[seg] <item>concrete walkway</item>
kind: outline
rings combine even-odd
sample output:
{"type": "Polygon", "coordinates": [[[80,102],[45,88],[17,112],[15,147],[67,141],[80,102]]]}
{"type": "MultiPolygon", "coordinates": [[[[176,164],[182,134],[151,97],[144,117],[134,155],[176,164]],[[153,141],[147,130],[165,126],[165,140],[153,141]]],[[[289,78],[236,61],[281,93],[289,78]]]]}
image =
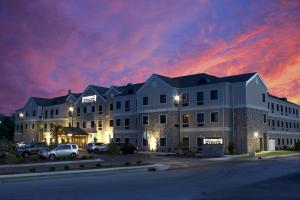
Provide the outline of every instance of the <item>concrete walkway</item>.
{"type": "Polygon", "coordinates": [[[54,165],[69,164],[85,163],[96,162],[104,161],[101,159],[91,159],[87,160],[80,160],[64,161],[49,162],[35,163],[18,164],[1,165],[0,164],[0,169],[3,168],[14,168],[23,167],[46,166],[54,165]]]}
{"type": "Polygon", "coordinates": [[[4,175],[0,175],[0,181],[11,179],[30,178],[38,177],[53,176],[63,175],[78,174],[104,173],[115,172],[131,172],[144,171],[148,171],[149,168],[155,168],[155,171],[163,171],[169,169],[169,166],[161,164],[151,164],[149,165],[138,166],[122,167],[104,168],[100,169],[96,169],[78,170],[61,171],[53,172],[48,172],[32,173],[16,174],[4,175]]]}

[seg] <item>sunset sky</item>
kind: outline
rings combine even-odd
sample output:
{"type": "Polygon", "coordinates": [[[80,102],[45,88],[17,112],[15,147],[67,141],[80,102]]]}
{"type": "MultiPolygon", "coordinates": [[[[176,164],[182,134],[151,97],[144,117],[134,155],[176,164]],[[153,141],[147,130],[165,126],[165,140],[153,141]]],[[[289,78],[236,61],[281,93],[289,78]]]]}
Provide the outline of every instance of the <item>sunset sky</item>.
{"type": "Polygon", "coordinates": [[[51,97],[58,95],[65,95],[70,88],[74,92],[81,92],[90,84],[105,86],[125,84],[129,82],[144,82],[151,74],[156,73],[169,76],[177,76],[194,73],[209,73],[219,76],[251,72],[258,72],[262,77],[273,94],[286,97],[293,102],[300,104],[300,1],[258,0],[156,0],[128,0],[124,1],[106,0],[61,0],[57,1],[31,0],[0,0],[0,112],[9,115],[15,110],[23,106],[30,96],[51,97]]]}

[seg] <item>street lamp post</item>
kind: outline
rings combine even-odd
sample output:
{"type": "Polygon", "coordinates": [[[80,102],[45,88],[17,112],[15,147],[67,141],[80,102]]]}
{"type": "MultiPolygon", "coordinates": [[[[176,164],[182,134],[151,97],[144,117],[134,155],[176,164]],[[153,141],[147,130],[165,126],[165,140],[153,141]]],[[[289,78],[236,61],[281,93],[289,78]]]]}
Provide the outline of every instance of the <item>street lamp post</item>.
{"type": "Polygon", "coordinates": [[[179,95],[175,95],[174,97],[174,101],[175,101],[178,107],[178,138],[179,136],[178,141],[178,147],[180,150],[181,136],[181,132],[180,128],[181,129],[180,114],[180,97],[179,95]]]}
{"type": "Polygon", "coordinates": [[[74,107],[70,106],[72,107],[69,107],[69,111],[71,112],[71,136],[73,133],[73,119],[74,107]]]}
{"type": "Polygon", "coordinates": [[[19,113],[19,117],[21,120],[21,127],[22,135],[21,138],[23,142],[23,131],[24,133],[23,128],[24,128],[23,125],[23,121],[24,115],[21,111],[21,113],[19,113]]]}

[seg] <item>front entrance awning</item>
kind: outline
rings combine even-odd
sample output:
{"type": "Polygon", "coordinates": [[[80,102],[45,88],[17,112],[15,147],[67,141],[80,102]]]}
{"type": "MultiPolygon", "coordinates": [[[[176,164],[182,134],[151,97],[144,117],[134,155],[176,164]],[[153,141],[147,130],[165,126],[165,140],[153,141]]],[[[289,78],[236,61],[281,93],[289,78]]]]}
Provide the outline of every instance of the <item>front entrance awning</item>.
{"type": "Polygon", "coordinates": [[[63,127],[62,129],[65,133],[66,134],[74,136],[88,136],[88,133],[83,130],[83,129],[76,127],[63,127]]]}

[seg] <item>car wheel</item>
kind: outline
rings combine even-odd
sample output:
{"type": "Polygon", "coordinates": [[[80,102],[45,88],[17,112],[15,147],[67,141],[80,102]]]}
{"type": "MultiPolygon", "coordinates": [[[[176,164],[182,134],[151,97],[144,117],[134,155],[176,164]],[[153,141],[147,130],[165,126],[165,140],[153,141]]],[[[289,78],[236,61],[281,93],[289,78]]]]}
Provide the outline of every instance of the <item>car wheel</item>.
{"type": "Polygon", "coordinates": [[[72,153],[71,156],[71,158],[76,158],[76,154],[74,153],[72,153]]]}
{"type": "Polygon", "coordinates": [[[55,156],[56,155],[53,154],[49,155],[49,159],[52,160],[56,159],[55,158],[55,156]]]}
{"type": "Polygon", "coordinates": [[[87,150],[87,151],[89,154],[92,153],[90,150],[87,150]]]}
{"type": "Polygon", "coordinates": [[[100,153],[99,149],[94,149],[94,153],[100,153]]]}

